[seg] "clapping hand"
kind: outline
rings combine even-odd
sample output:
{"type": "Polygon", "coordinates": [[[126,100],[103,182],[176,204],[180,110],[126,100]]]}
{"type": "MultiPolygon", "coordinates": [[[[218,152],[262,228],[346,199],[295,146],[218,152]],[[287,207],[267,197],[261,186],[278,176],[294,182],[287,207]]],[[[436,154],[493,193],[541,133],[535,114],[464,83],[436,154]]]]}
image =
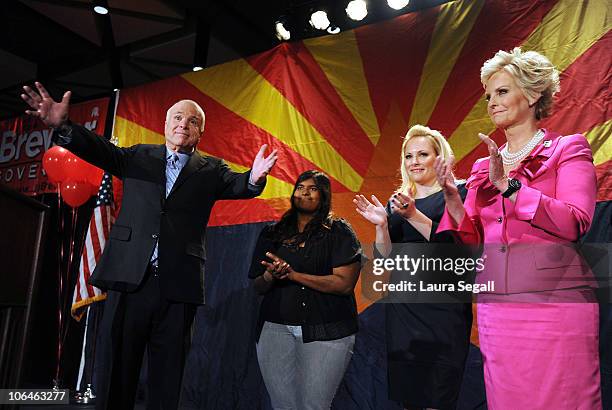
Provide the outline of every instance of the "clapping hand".
{"type": "Polygon", "coordinates": [[[371,196],[373,203],[368,200],[364,195],[357,194],[353,200],[353,202],[356,206],[356,211],[361,215],[367,220],[372,223],[376,225],[381,225],[386,224],[387,220],[387,213],[385,208],[375,195],[371,196]]]}
{"type": "Polygon", "coordinates": [[[434,167],[439,185],[441,186],[445,197],[446,207],[456,224],[459,224],[465,215],[465,211],[462,200],[457,187],[455,184],[452,172],[454,162],[454,158],[452,155],[447,161],[443,160],[441,156],[438,156],[434,163],[434,167]]]}
{"type": "Polygon", "coordinates": [[[24,94],[21,94],[21,98],[30,106],[31,110],[25,110],[26,114],[38,118],[47,126],[54,127],[58,127],[65,123],[68,119],[69,105],[71,95],[70,91],[65,92],[60,102],[55,102],[41,83],[37,82],[35,84],[37,91],[28,86],[23,86],[24,94]]]}
{"type": "Polygon", "coordinates": [[[391,211],[394,213],[398,214],[404,218],[409,219],[413,217],[416,211],[415,201],[410,195],[399,193],[395,193],[390,197],[391,211]]]}
{"type": "Polygon", "coordinates": [[[255,158],[252,165],[251,172],[251,180],[254,184],[259,185],[263,184],[267,176],[276,162],[278,157],[277,150],[273,150],[269,156],[265,157],[264,155],[267,148],[267,144],[264,144],[260,149],[255,158]]]}
{"type": "Polygon", "coordinates": [[[457,187],[454,180],[454,176],[452,173],[455,158],[451,156],[445,161],[441,156],[437,156],[434,162],[434,169],[436,173],[437,180],[443,191],[446,198],[460,197],[457,187]]]}
{"type": "Polygon", "coordinates": [[[478,135],[482,142],[486,143],[489,154],[489,181],[501,192],[505,192],[508,188],[508,182],[504,171],[502,159],[496,143],[487,135],[480,133],[478,135]]]}
{"type": "Polygon", "coordinates": [[[266,256],[272,260],[272,262],[266,261],[264,260],[260,263],[265,266],[268,273],[272,275],[272,278],[277,279],[284,279],[289,278],[289,275],[294,272],[290,265],[285,261],[281,258],[270,252],[266,252],[266,256]]]}

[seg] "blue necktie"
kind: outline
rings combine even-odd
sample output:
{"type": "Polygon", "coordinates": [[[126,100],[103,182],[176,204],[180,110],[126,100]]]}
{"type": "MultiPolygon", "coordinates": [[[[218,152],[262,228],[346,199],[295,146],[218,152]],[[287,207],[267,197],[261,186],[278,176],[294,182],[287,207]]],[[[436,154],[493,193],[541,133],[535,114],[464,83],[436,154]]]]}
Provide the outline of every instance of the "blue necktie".
{"type": "Polygon", "coordinates": [[[174,184],[182,168],[179,159],[178,155],[175,153],[170,155],[167,161],[166,172],[166,198],[171,191],[174,184]]]}
{"type": "MultiPolygon", "coordinates": [[[[178,155],[174,153],[167,158],[166,171],[166,198],[167,198],[182,168],[178,155]]],[[[157,242],[151,258],[150,260],[152,264],[157,265],[158,253],[158,242],[157,242]]]]}

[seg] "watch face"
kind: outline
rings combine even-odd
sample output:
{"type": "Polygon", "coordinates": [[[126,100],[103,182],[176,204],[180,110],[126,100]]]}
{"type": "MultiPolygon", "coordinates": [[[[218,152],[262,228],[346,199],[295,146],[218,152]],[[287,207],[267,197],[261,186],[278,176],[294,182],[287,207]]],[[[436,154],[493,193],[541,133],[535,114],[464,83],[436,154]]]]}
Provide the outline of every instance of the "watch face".
{"type": "Polygon", "coordinates": [[[518,180],[513,178],[508,180],[508,188],[506,192],[502,193],[502,197],[506,198],[510,197],[514,192],[518,191],[521,187],[521,182],[518,180]]]}

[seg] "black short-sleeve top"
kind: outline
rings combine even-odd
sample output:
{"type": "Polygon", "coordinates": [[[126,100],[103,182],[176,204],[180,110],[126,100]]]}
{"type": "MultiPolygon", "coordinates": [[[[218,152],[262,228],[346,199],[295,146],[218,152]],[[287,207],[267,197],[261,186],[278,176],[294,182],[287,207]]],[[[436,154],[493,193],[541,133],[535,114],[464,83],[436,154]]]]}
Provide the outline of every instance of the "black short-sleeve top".
{"type": "MultiPolygon", "coordinates": [[[[357,311],[354,293],[342,295],[321,292],[289,280],[276,280],[269,292],[265,294],[261,305],[259,319],[260,329],[265,321],[282,324],[302,326],[303,342],[326,340],[333,340],[348,336],[357,332],[357,311]]],[[[361,246],[349,223],[341,219],[336,219],[327,227],[322,227],[319,232],[314,234],[301,246],[278,243],[272,236],[272,226],[265,227],[260,234],[253,256],[249,277],[253,279],[263,274],[265,268],[261,264],[261,260],[269,260],[264,254],[269,251],[288,262],[295,271],[313,275],[331,275],[334,268],[357,262],[361,263],[362,257],[361,246]]]]}

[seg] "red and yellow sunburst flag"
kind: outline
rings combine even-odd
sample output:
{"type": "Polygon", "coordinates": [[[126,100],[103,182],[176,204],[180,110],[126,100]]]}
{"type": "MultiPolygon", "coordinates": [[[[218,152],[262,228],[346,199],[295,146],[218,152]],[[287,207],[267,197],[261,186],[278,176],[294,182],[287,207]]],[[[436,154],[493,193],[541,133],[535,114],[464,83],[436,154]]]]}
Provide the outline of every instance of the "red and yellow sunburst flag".
{"type": "MultiPolygon", "coordinates": [[[[280,45],[268,52],[143,86],[122,91],[117,114],[115,133],[122,145],[162,142],[166,108],[179,99],[194,99],[206,110],[206,130],[198,147],[202,153],[222,157],[237,170],[247,169],[258,148],[265,143],[279,150],[280,158],[261,197],[254,200],[217,204],[209,225],[228,225],[277,219],[287,207],[293,181],[304,170],[316,168],[326,172],[332,179],[334,194],[334,211],[351,222],[363,243],[372,243],[375,231],[357,215],[351,201],[356,191],[385,198],[400,184],[398,171],[402,138],[411,124],[422,123],[441,131],[449,140],[458,158],[457,175],[466,178],[475,159],[487,155],[477,136],[479,132],[491,134],[499,142],[504,136],[494,129],[487,115],[479,72],[482,63],[500,50],[509,50],[516,46],[545,53],[562,72],[561,91],[556,100],[556,111],[541,125],[562,133],[584,133],[592,145],[599,178],[599,199],[612,199],[610,98],[612,36],[611,31],[612,2],[606,1],[546,0],[504,1],[458,0],[388,21],[329,36],[280,45]]],[[[361,311],[370,302],[363,299],[358,303],[361,311]]]]}

